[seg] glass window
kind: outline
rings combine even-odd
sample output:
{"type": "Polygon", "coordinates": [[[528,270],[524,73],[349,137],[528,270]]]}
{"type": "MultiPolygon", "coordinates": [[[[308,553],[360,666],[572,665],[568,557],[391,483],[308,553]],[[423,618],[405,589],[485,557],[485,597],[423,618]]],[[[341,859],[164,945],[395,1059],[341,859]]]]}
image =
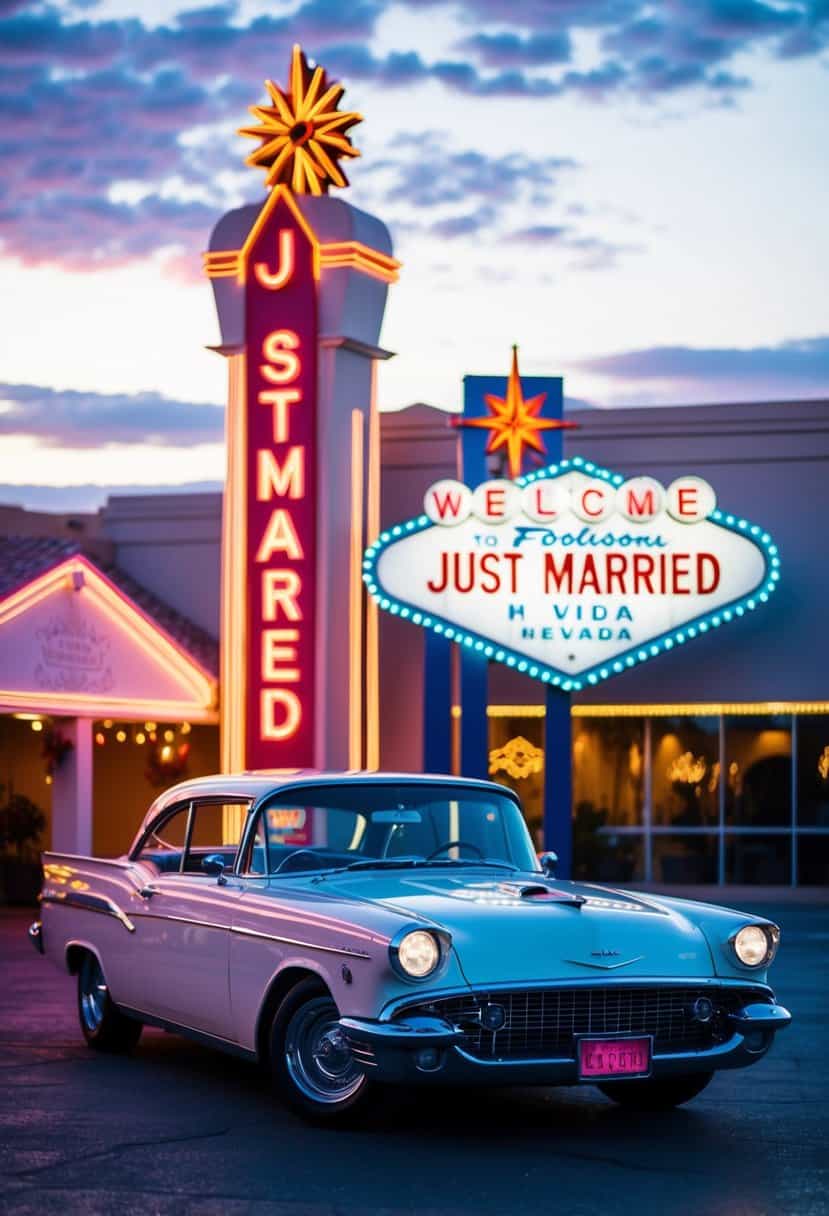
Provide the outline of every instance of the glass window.
{"type": "Polygon", "coordinates": [[[513,790],[521,799],[525,819],[538,848],[540,848],[543,834],[544,744],[544,720],[542,716],[517,715],[513,717],[495,717],[489,719],[489,744],[488,771],[491,779],[513,790]]]}
{"type": "Polygon", "coordinates": [[[791,716],[782,715],[732,716],[726,718],[726,824],[756,827],[788,825],[791,821],[791,716]]]}
{"type": "Polygon", "coordinates": [[[653,824],[667,826],[716,826],[719,821],[719,716],[653,718],[652,723],[653,775],[653,824]]]}
{"type": "Polygon", "coordinates": [[[726,838],[726,882],[766,885],[787,885],[791,879],[791,835],[751,834],[732,835],[726,838]]]}
{"type": "Polygon", "coordinates": [[[310,788],[277,794],[263,810],[270,874],[337,867],[357,862],[385,864],[399,862],[424,864],[433,854],[436,864],[461,865],[492,859],[527,871],[539,868],[521,812],[511,797],[442,783],[391,784],[353,782],[339,786],[310,788]]]}
{"type": "Polygon", "coordinates": [[[824,715],[800,715],[797,721],[797,745],[798,823],[806,826],[829,827],[829,717],[824,715]]]}
{"type": "Polygon", "coordinates": [[[595,812],[579,812],[577,807],[573,830],[573,878],[589,881],[612,883],[628,883],[644,879],[644,838],[642,834],[621,834],[614,832],[612,828],[603,829],[596,824],[595,812]]]}
{"type": "Polygon", "coordinates": [[[258,815],[253,830],[248,839],[246,856],[240,868],[242,872],[251,877],[267,877],[268,873],[267,848],[264,816],[258,815]]]}
{"type": "Polygon", "coordinates": [[[202,863],[205,857],[215,854],[222,855],[227,869],[233,868],[246,816],[249,801],[196,801],[193,805],[193,818],[183,870],[190,873],[202,873],[202,863]]]}
{"type": "Polygon", "coordinates": [[[190,804],[186,803],[164,820],[145,839],[137,856],[140,861],[151,864],[159,873],[177,873],[181,868],[189,816],[190,804]]]}
{"type": "Polygon", "coordinates": [[[636,826],[642,823],[644,775],[644,750],[643,719],[630,717],[608,718],[573,717],[573,800],[576,832],[580,836],[597,814],[601,821],[600,826],[636,826]],[[577,824],[581,815],[583,825],[577,824]]]}
{"type": "Polygon", "coordinates": [[[718,837],[714,834],[678,834],[654,835],[652,843],[653,871],[654,880],[668,884],[712,884],[718,881],[718,837]]]}
{"type": "Polygon", "coordinates": [[[816,885],[825,886],[829,885],[829,835],[801,835],[798,840],[798,883],[805,885],[816,885]]]}

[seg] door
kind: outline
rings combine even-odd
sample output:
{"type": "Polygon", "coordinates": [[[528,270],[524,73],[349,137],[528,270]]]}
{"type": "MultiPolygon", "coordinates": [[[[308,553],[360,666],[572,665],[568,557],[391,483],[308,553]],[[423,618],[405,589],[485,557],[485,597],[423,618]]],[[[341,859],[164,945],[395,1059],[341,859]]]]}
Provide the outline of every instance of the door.
{"type": "MultiPolygon", "coordinates": [[[[156,872],[144,888],[139,949],[145,1005],[137,1006],[147,1013],[204,1033],[233,1041],[228,974],[230,927],[242,887],[232,873],[249,801],[212,798],[194,800],[188,807],[184,846],[176,863],[175,851],[169,856],[162,855],[156,872]],[[204,860],[218,854],[225,862],[225,872],[219,877],[204,870],[204,860]]],[[[154,858],[142,852],[138,861],[158,864],[158,855],[154,858]]]]}

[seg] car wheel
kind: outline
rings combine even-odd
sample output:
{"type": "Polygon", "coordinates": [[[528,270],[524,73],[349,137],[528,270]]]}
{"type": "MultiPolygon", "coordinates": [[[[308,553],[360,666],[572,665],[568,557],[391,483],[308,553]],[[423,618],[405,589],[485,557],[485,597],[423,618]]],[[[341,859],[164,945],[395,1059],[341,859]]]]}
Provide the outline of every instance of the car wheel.
{"type": "Polygon", "coordinates": [[[273,1077],[280,1095],[298,1113],[311,1120],[328,1123],[353,1119],[367,1104],[369,1084],[364,1073],[354,1060],[338,1026],[339,1013],[333,998],[321,982],[310,978],[300,982],[283,999],[274,1017],[270,1040],[270,1058],[273,1077]]]}
{"type": "Polygon", "coordinates": [[[114,1053],[127,1053],[135,1047],[141,1035],[142,1024],[123,1015],[111,998],[100,963],[92,953],[87,952],[83,957],[78,973],[78,1009],[81,1028],[88,1045],[96,1050],[114,1053]]]}
{"type": "Polygon", "coordinates": [[[702,1092],[712,1079],[714,1073],[702,1073],[663,1079],[650,1079],[610,1082],[597,1086],[603,1094],[618,1104],[632,1109],[645,1110],[664,1110],[676,1107],[689,1101],[702,1092]]]}

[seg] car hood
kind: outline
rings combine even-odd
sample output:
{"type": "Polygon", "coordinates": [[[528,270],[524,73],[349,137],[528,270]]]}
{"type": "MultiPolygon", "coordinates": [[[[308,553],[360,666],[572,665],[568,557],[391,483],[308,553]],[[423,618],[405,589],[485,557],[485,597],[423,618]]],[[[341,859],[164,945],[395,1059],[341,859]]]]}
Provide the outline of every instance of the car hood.
{"type": "Polygon", "coordinates": [[[702,931],[679,910],[641,896],[587,884],[550,881],[537,874],[492,876],[481,871],[461,875],[431,872],[389,871],[333,875],[323,883],[329,894],[382,905],[414,921],[424,921],[448,931],[465,978],[472,985],[567,978],[592,980],[652,977],[706,977],[713,974],[712,957],[702,931]]]}

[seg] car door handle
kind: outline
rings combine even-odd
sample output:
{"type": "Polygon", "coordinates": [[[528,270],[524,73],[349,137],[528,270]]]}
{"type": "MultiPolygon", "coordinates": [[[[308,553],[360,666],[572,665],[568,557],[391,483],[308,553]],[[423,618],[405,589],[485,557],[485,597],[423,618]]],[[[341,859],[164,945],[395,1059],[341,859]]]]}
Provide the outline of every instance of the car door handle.
{"type": "Polygon", "coordinates": [[[139,894],[142,898],[147,899],[151,898],[155,894],[157,893],[157,889],[147,885],[143,887],[139,890],[139,894]]]}

